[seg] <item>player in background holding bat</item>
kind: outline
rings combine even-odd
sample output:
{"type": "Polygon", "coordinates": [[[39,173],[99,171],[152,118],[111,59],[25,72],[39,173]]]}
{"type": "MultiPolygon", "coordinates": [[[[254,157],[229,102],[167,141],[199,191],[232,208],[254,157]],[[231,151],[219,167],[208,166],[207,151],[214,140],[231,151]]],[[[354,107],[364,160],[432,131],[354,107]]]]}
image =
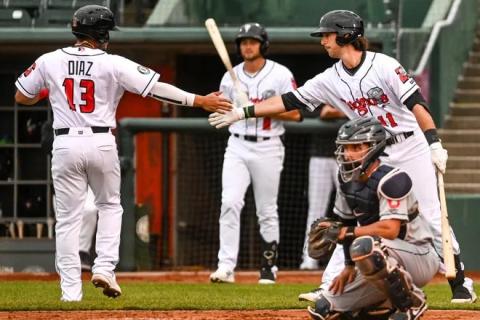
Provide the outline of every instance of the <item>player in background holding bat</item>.
{"type": "MultiPolygon", "coordinates": [[[[319,28],[310,35],[314,37],[321,37],[321,43],[331,58],[340,59],[333,66],[309,80],[301,87],[294,91],[281,95],[242,109],[235,108],[227,113],[213,113],[209,119],[212,125],[219,127],[229,125],[240,119],[248,119],[257,116],[265,116],[299,108],[314,110],[323,103],[332,105],[346,114],[350,119],[361,117],[375,117],[394,135],[385,150],[388,155],[385,159],[385,163],[405,170],[413,180],[414,193],[419,203],[420,211],[428,218],[434,237],[433,241],[438,254],[443,256],[441,214],[435,170],[446,172],[447,152],[442,146],[427,104],[415,80],[408,75],[398,61],[384,54],[367,51],[368,42],[364,35],[363,20],[354,12],[343,10],[336,10],[327,13],[320,19],[319,28]]],[[[476,299],[472,280],[465,277],[463,263],[461,263],[459,244],[452,235],[456,275],[455,279],[449,281],[452,292],[452,303],[473,303],[476,299]]],[[[303,294],[298,298],[315,301],[322,289],[326,291],[343,263],[342,249],[337,247],[324,273],[321,287],[308,294],[303,294]]]]}
{"type": "Polygon", "coordinates": [[[106,6],[88,5],[77,9],[72,18],[71,29],[76,38],[74,45],[41,55],[30,68],[20,75],[15,84],[17,88],[15,99],[18,104],[32,105],[46,96],[47,92],[54,116],[53,129],[55,135],[52,154],[52,175],[56,198],[56,269],[60,276],[61,301],[79,301],[83,298],[79,249],[79,238],[83,207],[89,186],[93,191],[98,214],[96,241],[96,257],[92,270],[92,284],[102,289],[104,295],[115,298],[121,295],[122,291],[116,280],[114,271],[119,260],[120,235],[123,209],[120,203],[120,165],[115,138],[110,130],[116,127],[115,115],[119,101],[125,91],[180,105],[201,107],[210,111],[220,109],[227,110],[232,107],[229,101],[215,93],[205,96],[186,92],[172,85],[159,81],[160,75],[156,72],[123,57],[106,53],[109,42],[109,32],[117,29],[113,14],[106,6]]]}
{"type": "MultiPolygon", "coordinates": [[[[220,229],[220,247],[218,255],[218,269],[210,275],[211,282],[234,283],[234,270],[237,264],[240,236],[240,216],[248,186],[252,183],[261,237],[261,266],[259,283],[264,284],[275,283],[276,278],[279,238],[279,224],[277,202],[281,172],[283,168],[284,146],[281,137],[285,132],[282,120],[301,121],[301,116],[298,109],[269,117],[250,119],[233,124],[229,127],[230,135],[224,158],[222,177],[222,201],[219,221],[220,229]]],[[[257,23],[247,23],[241,27],[235,39],[237,50],[245,62],[238,64],[233,69],[251,103],[260,101],[295,89],[296,85],[292,73],[284,66],[265,58],[269,43],[268,36],[264,27],[257,23]]],[[[220,82],[220,90],[225,96],[242,106],[243,102],[236,90],[231,76],[227,71],[220,82]]]]}

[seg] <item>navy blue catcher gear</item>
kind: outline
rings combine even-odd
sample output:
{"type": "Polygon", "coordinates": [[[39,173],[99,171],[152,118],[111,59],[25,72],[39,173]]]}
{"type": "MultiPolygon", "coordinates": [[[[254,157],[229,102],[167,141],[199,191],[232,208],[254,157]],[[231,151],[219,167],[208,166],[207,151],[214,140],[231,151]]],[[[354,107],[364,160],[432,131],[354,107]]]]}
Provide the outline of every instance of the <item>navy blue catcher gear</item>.
{"type": "Polygon", "coordinates": [[[265,29],[261,24],[257,23],[247,23],[242,25],[235,39],[238,54],[240,54],[240,43],[242,39],[249,38],[255,39],[261,42],[260,52],[264,58],[266,54],[269,47],[269,42],[268,35],[265,29]]]}
{"type": "Polygon", "coordinates": [[[338,45],[343,46],[353,42],[364,35],[364,26],[363,21],[359,15],[351,11],[345,10],[335,10],[327,13],[322,16],[319,23],[319,27],[315,31],[311,33],[311,37],[322,37],[324,33],[336,33],[337,35],[336,41],[338,45]]]}
{"type": "Polygon", "coordinates": [[[110,9],[106,7],[97,5],[87,5],[80,8],[74,13],[71,24],[72,32],[76,37],[84,38],[87,37],[95,40],[102,44],[109,41],[109,30],[118,30],[115,24],[114,15],[110,9]]]}

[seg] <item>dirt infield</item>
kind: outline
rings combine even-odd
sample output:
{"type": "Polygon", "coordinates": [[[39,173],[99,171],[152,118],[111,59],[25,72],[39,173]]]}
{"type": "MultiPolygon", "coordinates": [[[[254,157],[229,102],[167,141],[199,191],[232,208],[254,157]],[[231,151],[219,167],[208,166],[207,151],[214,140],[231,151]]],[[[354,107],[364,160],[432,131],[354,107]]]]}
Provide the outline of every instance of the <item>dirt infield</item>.
{"type": "MultiPolygon", "coordinates": [[[[83,320],[92,319],[106,320],[127,319],[138,319],[201,320],[238,320],[245,319],[249,320],[258,319],[284,320],[309,319],[308,314],[305,310],[255,310],[251,311],[223,310],[200,311],[196,310],[186,311],[147,311],[133,310],[103,311],[36,311],[0,312],[0,319],[37,319],[41,320],[60,319],[79,319],[83,320]]],[[[175,272],[151,272],[117,273],[118,281],[155,281],[168,283],[208,283],[209,271],[177,271],[175,272]]],[[[450,310],[429,310],[421,320],[467,320],[480,319],[480,311],[450,310]]],[[[311,283],[313,288],[320,282],[321,272],[291,271],[279,272],[279,283],[311,283]]],[[[53,281],[59,280],[57,275],[48,273],[0,273],[0,281],[28,280],[53,281]]],[[[256,283],[258,279],[258,272],[239,272],[235,274],[237,283],[256,283]]],[[[468,273],[468,275],[476,281],[480,280],[480,273],[468,273]]],[[[444,276],[438,275],[433,282],[445,282],[444,276]]],[[[84,279],[89,279],[91,274],[83,274],[84,279]]]]}
{"type": "MultiPolygon", "coordinates": [[[[67,311],[49,311],[9,312],[0,312],[0,319],[27,319],[31,320],[35,319],[39,320],[76,319],[82,320],[93,319],[98,320],[137,319],[149,320],[153,319],[166,320],[217,320],[221,319],[230,320],[251,320],[256,319],[285,320],[310,319],[305,310],[275,310],[239,311],[227,311],[223,310],[221,311],[67,311]]],[[[480,311],[461,311],[429,310],[421,320],[463,320],[480,319],[480,311]]]]}

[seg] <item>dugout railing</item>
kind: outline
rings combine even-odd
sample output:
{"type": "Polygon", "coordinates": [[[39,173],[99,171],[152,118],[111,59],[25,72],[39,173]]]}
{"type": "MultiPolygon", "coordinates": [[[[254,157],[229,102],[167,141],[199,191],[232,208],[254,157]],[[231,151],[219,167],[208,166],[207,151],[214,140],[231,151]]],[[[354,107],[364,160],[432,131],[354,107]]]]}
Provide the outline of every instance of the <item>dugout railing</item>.
{"type": "MultiPolygon", "coordinates": [[[[122,184],[121,189],[124,212],[122,228],[122,239],[120,251],[120,269],[127,271],[138,270],[138,245],[138,225],[135,212],[139,210],[135,200],[135,134],[149,132],[161,132],[162,154],[162,169],[163,185],[161,189],[162,195],[162,233],[158,242],[159,247],[152,249],[162,256],[159,263],[153,264],[153,269],[166,269],[172,267],[181,267],[182,263],[170,263],[178,259],[169,256],[169,248],[176,246],[169,242],[177,240],[169,236],[172,232],[169,228],[175,228],[182,223],[171,221],[172,215],[166,213],[172,207],[169,203],[172,197],[168,195],[171,188],[169,181],[169,161],[171,161],[171,152],[181,153],[185,152],[180,146],[171,150],[172,136],[187,134],[193,137],[203,137],[207,143],[212,140],[221,140],[225,142],[228,136],[228,130],[217,130],[211,127],[205,118],[165,118],[161,119],[143,118],[125,118],[120,121],[118,134],[119,138],[119,149],[122,171],[122,184]]],[[[306,119],[301,123],[286,123],[287,153],[287,159],[289,149],[293,152],[291,157],[299,157],[303,160],[302,164],[296,164],[297,160],[293,160],[290,166],[296,169],[301,169],[302,175],[293,183],[301,186],[297,192],[301,195],[305,196],[305,184],[303,180],[308,169],[305,165],[309,150],[304,138],[300,144],[290,138],[297,136],[307,136],[335,131],[339,128],[339,122],[328,122],[315,119],[306,119]],[[296,145],[295,150],[290,149],[288,145],[296,145]]],[[[191,247],[205,240],[193,240],[194,244],[186,244],[187,248],[182,248],[183,251],[192,249],[190,255],[197,256],[199,262],[191,260],[184,262],[189,265],[199,265],[203,267],[211,267],[216,255],[211,252],[219,249],[217,244],[209,245],[209,261],[203,260],[205,253],[199,252],[192,252],[197,249],[191,247]]],[[[298,224],[297,229],[296,243],[303,239],[305,219],[300,223],[296,217],[291,217],[284,225],[298,224]]],[[[212,214],[208,222],[206,217],[200,224],[218,225],[218,216],[220,208],[217,198],[218,207],[209,207],[208,212],[212,214]]],[[[217,148],[215,157],[221,159],[215,162],[216,172],[221,171],[221,161],[223,160],[224,142],[221,147],[217,148]]],[[[255,251],[250,249],[255,248],[253,243],[255,237],[250,234],[246,238],[245,251],[255,251]]],[[[218,230],[214,228],[204,231],[211,237],[218,238],[218,230]]],[[[247,253],[245,260],[254,261],[256,257],[251,257],[252,253],[247,253]]],[[[215,185],[217,196],[220,196],[221,186],[215,185]]],[[[302,210],[306,219],[306,206],[295,210],[302,210]]],[[[219,184],[218,173],[214,184],[219,184]]],[[[253,263],[245,263],[244,266],[251,267],[253,263]]],[[[201,159],[188,159],[192,163],[201,159]]],[[[289,199],[285,202],[291,205],[293,201],[289,199]]],[[[180,168],[176,174],[182,175],[180,168]]],[[[196,207],[187,211],[196,211],[196,207]]],[[[302,253],[295,251],[295,256],[302,253]]],[[[178,158],[179,162],[186,163],[178,158]]],[[[195,198],[192,202],[199,201],[195,198]]],[[[187,220],[182,224],[188,224],[187,220]]],[[[176,212],[173,215],[175,220],[176,212]]],[[[253,225],[249,221],[248,225],[253,225]]]]}

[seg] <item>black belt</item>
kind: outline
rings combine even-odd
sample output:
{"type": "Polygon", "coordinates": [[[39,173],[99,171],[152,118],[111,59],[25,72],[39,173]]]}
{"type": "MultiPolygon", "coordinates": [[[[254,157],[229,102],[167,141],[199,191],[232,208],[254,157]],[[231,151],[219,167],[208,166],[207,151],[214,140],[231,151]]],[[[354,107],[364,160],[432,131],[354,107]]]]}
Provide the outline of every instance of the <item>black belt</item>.
{"type": "Polygon", "coordinates": [[[242,135],[235,133],[234,132],[233,136],[244,140],[246,141],[255,142],[265,141],[270,139],[270,137],[253,136],[251,135],[242,135]]]}
{"type": "MultiPolygon", "coordinates": [[[[93,133],[108,133],[110,129],[109,127],[90,127],[93,133]]],[[[61,135],[65,135],[69,133],[70,129],[71,128],[61,128],[59,129],[55,129],[54,132],[56,136],[61,135]]]]}
{"type": "Polygon", "coordinates": [[[414,135],[414,132],[412,131],[408,131],[410,132],[405,132],[397,134],[393,136],[392,136],[386,140],[387,144],[388,145],[392,145],[401,142],[414,135]]]}

